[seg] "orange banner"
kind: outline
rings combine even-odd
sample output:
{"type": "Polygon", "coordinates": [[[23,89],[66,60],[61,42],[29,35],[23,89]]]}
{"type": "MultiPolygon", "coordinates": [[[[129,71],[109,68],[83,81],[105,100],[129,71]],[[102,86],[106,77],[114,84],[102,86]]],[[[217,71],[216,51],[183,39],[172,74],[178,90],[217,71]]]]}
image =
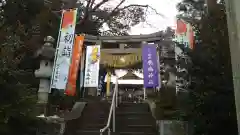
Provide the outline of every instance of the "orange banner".
{"type": "Polygon", "coordinates": [[[84,36],[80,35],[76,35],[78,36],[75,36],[75,42],[73,48],[72,55],[72,59],[69,71],[69,73],[67,85],[65,92],[66,95],[71,96],[75,96],[76,94],[76,83],[78,71],[81,58],[82,54],[82,50],[83,46],[84,36]]]}

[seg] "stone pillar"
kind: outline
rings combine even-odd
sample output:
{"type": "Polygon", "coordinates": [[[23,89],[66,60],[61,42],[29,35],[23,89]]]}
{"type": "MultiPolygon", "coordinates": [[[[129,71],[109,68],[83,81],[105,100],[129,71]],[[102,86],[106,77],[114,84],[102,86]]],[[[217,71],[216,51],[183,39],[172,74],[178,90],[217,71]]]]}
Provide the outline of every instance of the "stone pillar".
{"type": "Polygon", "coordinates": [[[37,56],[41,58],[40,64],[40,68],[39,69],[35,71],[35,76],[40,79],[40,81],[38,93],[38,101],[39,113],[42,114],[46,114],[46,110],[48,101],[48,94],[50,91],[50,80],[52,73],[52,69],[53,65],[51,60],[54,58],[54,53],[55,49],[53,47],[54,39],[51,37],[49,36],[44,39],[45,43],[42,48],[37,51],[37,56]]]}
{"type": "Polygon", "coordinates": [[[240,57],[240,10],[239,5],[240,7],[240,1],[238,0],[225,0],[226,6],[227,17],[229,36],[230,47],[231,57],[232,67],[233,77],[234,89],[235,97],[235,101],[238,127],[238,135],[240,135],[240,63],[239,59],[240,57]]]}

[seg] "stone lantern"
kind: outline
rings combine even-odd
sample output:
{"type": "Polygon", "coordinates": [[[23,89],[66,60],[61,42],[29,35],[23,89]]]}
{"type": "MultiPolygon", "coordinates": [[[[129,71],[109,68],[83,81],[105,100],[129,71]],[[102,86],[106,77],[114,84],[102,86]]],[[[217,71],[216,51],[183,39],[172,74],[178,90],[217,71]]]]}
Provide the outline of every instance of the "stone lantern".
{"type": "Polygon", "coordinates": [[[38,104],[40,108],[39,108],[40,113],[46,113],[46,108],[48,101],[48,95],[50,91],[51,76],[52,74],[53,62],[55,51],[55,50],[53,47],[54,41],[55,41],[53,37],[49,36],[47,36],[44,40],[44,45],[36,52],[36,56],[39,57],[40,57],[40,67],[39,69],[35,71],[35,76],[40,79],[40,81],[38,93],[38,104]]]}

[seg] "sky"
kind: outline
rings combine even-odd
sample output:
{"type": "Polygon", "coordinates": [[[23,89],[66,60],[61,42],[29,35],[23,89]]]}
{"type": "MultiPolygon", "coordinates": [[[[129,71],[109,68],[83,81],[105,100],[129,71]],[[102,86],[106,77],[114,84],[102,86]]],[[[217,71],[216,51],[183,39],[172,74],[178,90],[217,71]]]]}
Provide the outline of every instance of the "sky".
{"type": "MultiPolygon", "coordinates": [[[[156,9],[158,13],[160,13],[165,16],[164,18],[159,15],[155,14],[154,12],[150,13],[148,13],[147,18],[147,23],[142,23],[132,28],[129,33],[132,35],[147,34],[153,33],[158,31],[163,30],[169,26],[172,27],[176,26],[175,25],[175,17],[177,14],[176,4],[181,0],[128,0],[128,3],[133,4],[149,5],[155,9],[156,9]],[[152,25],[147,25],[150,24],[152,25]]],[[[150,12],[150,9],[149,10],[150,12]]]]}
{"type": "MultiPolygon", "coordinates": [[[[160,31],[165,29],[168,27],[174,27],[175,25],[175,18],[178,12],[176,8],[177,3],[181,1],[182,0],[126,0],[126,1],[121,7],[132,4],[144,5],[148,5],[150,6],[157,11],[158,14],[156,14],[156,12],[154,10],[148,9],[147,15],[146,22],[143,22],[132,28],[131,29],[129,32],[129,34],[134,35],[144,34],[148,34],[160,31]],[[165,17],[160,16],[159,14],[161,14],[165,17]]],[[[113,7],[113,5],[115,6],[120,3],[118,2],[121,0],[111,0],[111,1],[104,5],[103,7],[113,7]]],[[[96,0],[96,4],[97,3],[103,0],[96,0]]],[[[103,28],[106,29],[106,26],[103,28]]]]}

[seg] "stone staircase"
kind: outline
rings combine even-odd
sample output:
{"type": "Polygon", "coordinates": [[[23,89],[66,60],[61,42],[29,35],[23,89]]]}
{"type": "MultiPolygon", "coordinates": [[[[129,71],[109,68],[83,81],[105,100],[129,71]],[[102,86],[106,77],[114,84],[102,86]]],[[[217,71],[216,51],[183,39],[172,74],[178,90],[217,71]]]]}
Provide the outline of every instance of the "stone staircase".
{"type": "Polygon", "coordinates": [[[80,118],[67,122],[66,130],[64,135],[99,135],[100,133],[99,134],[100,129],[106,125],[108,117],[108,115],[110,107],[110,103],[103,101],[97,100],[99,101],[88,101],[84,109],[80,118]]]}
{"type": "MultiPolygon", "coordinates": [[[[111,133],[111,135],[157,135],[156,124],[155,120],[152,116],[151,112],[148,106],[148,104],[144,103],[132,103],[126,102],[128,103],[121,103],[117,109],[116,110],[116,131],[115,133],[111,133]]],[[[89,101],[86,105],[85,109],[84,109],[80,118],[73,120],[69,121],[66,128],[65,133],[64,135],[100,135],[99,131],[102,128],[106,125],[108,117],[110,107],[110,103],[106,101],[89,101]]],[[[107,132],[105,132],[104,135],[107,135],[107,132]]]]}
{"type": "Polygon", "coordinates": [[[157,135],[156,123],[154,117],[153,119],[152,114],[147,103],[132,103],[126,102],[128,103],[123,103],[119,105],[119,107],[116,112],[116,130],[119,135],[157,135]]]}

